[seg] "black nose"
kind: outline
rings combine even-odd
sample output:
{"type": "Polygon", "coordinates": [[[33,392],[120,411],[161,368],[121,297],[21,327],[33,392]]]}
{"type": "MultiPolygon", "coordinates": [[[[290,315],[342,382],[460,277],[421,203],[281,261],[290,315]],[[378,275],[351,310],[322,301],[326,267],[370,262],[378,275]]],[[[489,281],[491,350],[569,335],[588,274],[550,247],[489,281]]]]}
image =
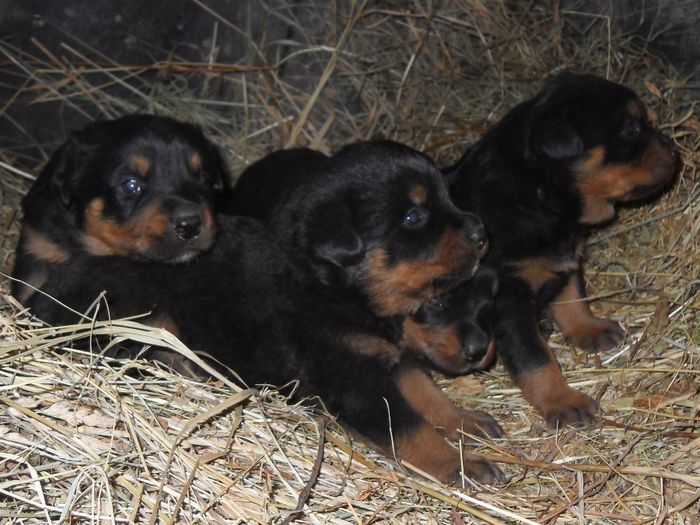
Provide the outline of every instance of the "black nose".
{"type": "Polygon", "coordinates": [[[464,223],[464,231],[469,239],[474,245],[480,257],[486,254],[488,247],[488,238],[485,226],[479,217],[471,213],[467,213],[464,223]]]}
{"type": "Polygon", "coordinates": [[[202,220],[199,214],[193,214],[188,212],[179,214],[172,217],[173,226],[176,234],[178,237],[184,240],[190,240],[196,238],[201,231],[202,220]]]}
{"type": "Polygon", "coordinates": [[[463,351],[468,359],[471,361],[478,361],[484,357],[487,351],[489,344],[489,336],[485,332],[475,325],[470,325],[464,328],[462,336],[463,351]]]}

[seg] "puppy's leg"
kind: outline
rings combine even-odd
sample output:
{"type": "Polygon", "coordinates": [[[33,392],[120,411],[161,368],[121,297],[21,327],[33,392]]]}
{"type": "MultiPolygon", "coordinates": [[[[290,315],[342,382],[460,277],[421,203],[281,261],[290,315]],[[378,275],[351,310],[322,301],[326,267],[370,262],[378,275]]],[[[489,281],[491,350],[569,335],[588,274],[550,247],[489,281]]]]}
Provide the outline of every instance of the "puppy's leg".
{"type": "MultiPolygon", "coordinates": [[[[388,454],[395,452],[396,456],[445,483],[460,482],[462,470],[468,477],[483,483],[494,483],[503,480],[502,472],[491,462],[459,454],[458,450],[447,442],[442,434],[410,403],[401,390],[410,390],[413,401],[429,399],[433,392],[429,390],[427,394],[423,395],[427,383],[418,375],[405,372],[400,364],[394,373],[377,366],[363,366],[361,382],[346,383],[341,397],[328,392],[323,401],[329,401],[334,397],[331,409],[337,411],[341,419],[388,454]],[[415,385],[409,384],[410,380],[417,377],[421,380],[415,385]]],[[[457,421],[451,421],[450,425],[456,425],[457,421]]]]}
{"type": "Polygon", "coordinates": [[[571,274],[564,287],[551,306],[552,314],[557,325],[565,337],[578,347],[590,352],[596,352],[614,347],[624,338],[624,332],[618,324],[612,321],[593,316],[585,299],[583,281],[580,270],[571,274]]]}
{"type": "Polygon", "coordinates": [[[505,478],[499,468],[491,462],[464,454],[460,455],[431,424],[424,420],[419,424],[408,426],[394,424],[394,440],[396,453],[399,458],[405,461],[445,483],[460,483],[462,471],[468,477],[476,481],[489,484],[502,482],[505,478]]]}
{"type": "Polygon", "coordinates": [[[496,347],[506,366],[528,401],[543,417],[549,426],[554,427],[570,424],[579,425],[591,425],[596,422],[599,408],[596,402],[588,396],[568,386],[556,360],[538,328],[538,306],[527,283],[514,276],[507,276],[503,278],[497,301],[496,338],[496,347]]]}
{"type": "Polygon", "coordinates": [[[456,406],[433,381],[426,372],[418,368],[406,367],[397,376],[397,385],[399,390],[408,403],[422,416],[448,438],[456,441],[466,433],[482,437],[499,437],[503,436],[503,430],[493,417],[485,412],[477,410],[465,410],[456,406]]]}

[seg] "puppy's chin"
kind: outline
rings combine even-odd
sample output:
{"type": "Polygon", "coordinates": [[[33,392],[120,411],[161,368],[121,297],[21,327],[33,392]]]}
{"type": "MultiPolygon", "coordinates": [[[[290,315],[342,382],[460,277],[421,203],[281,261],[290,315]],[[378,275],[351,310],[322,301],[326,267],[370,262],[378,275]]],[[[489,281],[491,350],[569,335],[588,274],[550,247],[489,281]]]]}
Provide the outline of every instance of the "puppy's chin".
{"type": "Polygon", "coordinates": [[[163,242],[155,242],[151,244],[148,250],[136,251],[131,254],[131,258],[155,263],[176,264],[186,263],[198,257],[211,249],[215,240],[214,236],[203,236],[189,241],[185,241],[167,238],[161,240],[163,242]]]}
{"type": "Polygon", "coordinates": [[[472,265],[472,267],[465,270],[441,276],[434,280],[431,287],[431,293],[434,292],[431,297],[441,296],[459,287],[472,278],[476,273],[479,267],[479,263],[478,261],[472,265]]]}
{"type": "Polygon", "coordinates": [[[495,344],[492,340],[485,354],[480,360],[472,361],[465,357],[458,359],[452,358],[448,360],[441,359],[438,353],[428,357],[434,366],[447,375],[457,376],[485,370],[491,367],[495,363],[496,357],[495,344]]]}
{"type": "Polygon", "coordinates": [[[162,259],[154,259],[154,261],[161,261],[168,264],[180,264],[188,262],[196,258],[206,251],[205,250],[193,249],[187,249],[181,251],[175,255],[171,257],[162,259]]]}
{"type": "Polygon", "coordinates": [[[661,192],[668,183],[666,182],[656,184],[643,186],[638,186],[629,191],[626,195],[619,199],[622,202],[632,202],[649,198],[661,192]]]}

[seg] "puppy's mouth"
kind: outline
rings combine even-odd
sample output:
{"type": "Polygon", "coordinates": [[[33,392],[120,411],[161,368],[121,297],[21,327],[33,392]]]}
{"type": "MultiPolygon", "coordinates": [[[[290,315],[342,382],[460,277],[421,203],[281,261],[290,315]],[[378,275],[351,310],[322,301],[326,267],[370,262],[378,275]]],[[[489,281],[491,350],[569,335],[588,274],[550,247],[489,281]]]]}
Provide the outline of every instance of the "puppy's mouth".
{"type": "Polygon", "coordinates": [[[633,201],[642,200],[661,192],[667,184],[666,182],[662,183],[645,186],[637,186],[631,190],[621,198],[619,200],[622,202],[629,202],[633,201]]]}
{"type": "Polygon", "coordinates": [[[496,354],[496,348],[494,340],[492,338],[485,353],[480,359],[473,361],[466,359],[466,363],[458,369],[449,370],[445,370],[446,372],[458,375],[485,370],[495,362],[496,354]]]}

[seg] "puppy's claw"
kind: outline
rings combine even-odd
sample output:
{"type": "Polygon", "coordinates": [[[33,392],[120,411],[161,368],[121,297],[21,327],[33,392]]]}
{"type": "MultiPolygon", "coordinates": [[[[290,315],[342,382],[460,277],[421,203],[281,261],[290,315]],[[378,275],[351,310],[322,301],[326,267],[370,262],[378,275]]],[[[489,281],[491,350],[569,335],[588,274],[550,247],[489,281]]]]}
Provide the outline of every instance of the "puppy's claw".
{"type": "Polygon", "coordinates": [[[494,463],[487,460],[471,457],[465,457],[463,463],[463,467],[456,472],[452,481],[458,487],[462,486],[463,474],[467,479],[464,480],[467,487],[472,485],[468,482],[471,480],[484,484],[497,484],[505,482],[507,478],[500,469],[494,463]]]}
{"type": "Polygon", "coordinates": [[[480,437],[487,437],[498,438],[504,435],[503,429],[495,419],[488,413],[478,410],[462,410],[463,421],[461,430],[465,433],[474,435],[480,437]]]}

